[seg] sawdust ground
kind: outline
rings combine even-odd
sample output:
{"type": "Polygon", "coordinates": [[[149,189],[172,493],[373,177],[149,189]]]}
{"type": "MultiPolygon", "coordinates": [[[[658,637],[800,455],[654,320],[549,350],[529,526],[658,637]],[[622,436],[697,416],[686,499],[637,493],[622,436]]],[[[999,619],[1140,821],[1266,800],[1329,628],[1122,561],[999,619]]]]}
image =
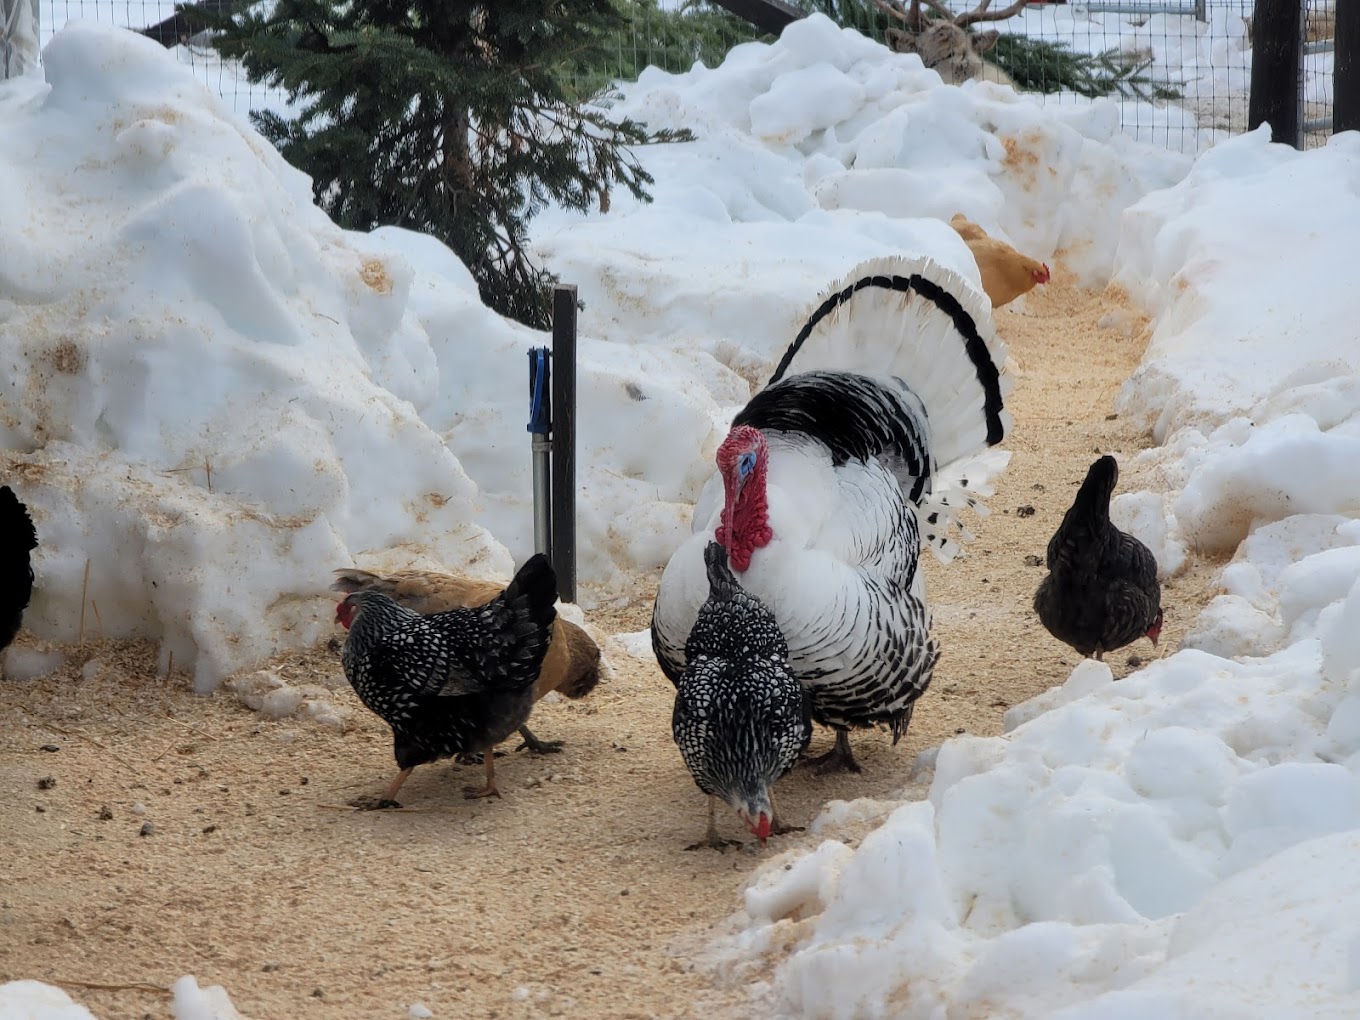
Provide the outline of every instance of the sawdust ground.
{"type": "MultiPolygon", "coordinates": [[[[542,706],[533,723],[540,736],[567,740],[565,753],[543,758],[511,753],[497,767],[505,799],[468,803],[458,792],[479,770],[443,763],[420,768],[402,792],[403,811],[356,813],[341,807],[356,794],[377,792],[393,772],[388,731],[363,711],[344,735],[301,722],[262,720],[227,693],[194,697],[183,677],[156,679],[153,649],[135,644],[67,648],[68,667],[40,681],[0,686],[0,979],[35,978],[62,985],[104,1020],[170,1016],[166,986],[184,972],[226,987],[246,1017],[402,1018],[417,1000],[439,1017],[745,1017],[753,1013],[742,989],[722,987],[711,968],[693,962],[705,938],[741,905],[741,889],[760,862],[815,841],[807,833],[781,837],[762,852],[684,852],[704,827],[704,804],[668,737],[672,690],[653,665],[614,652],[612,678],[585,701],[542,706]],[[79,668],[93,658],[103,664],[83,680],[79,668]]],[[[1014,397],[1013,461],[966,557],[946,568],[925,557],[944,659],[903,743],[894,749],[882,733],[861,733],[853,740],[865,774],[820,777],[798,769],[779,788],[786,818],[805,823],[830,799],[889,798],[907,787],[915,756],[955,733],[996,734],[1005,709],[1065,679],[1078,657],[1041,630],[1029,604],[1043,570],[1033,565],[1098,451],[1130,458],[1147,438],[1111,413],[1114,394],[1142,355],[1143,322],[1121,311],[1115,329],[1097,323],[1120,299],[1079,291],[1060,278],[1028,298],[1026,311],[1001,310],[998,322],[1021,368],[1014,397]]],[[[1213,592],[1210,565],[1197,562],[1167,585],[1164,647],[1175,648],[1186,624],[1213,592]]],[[[337,683],[341,675],[335,653],[320,649],[279,666],[288,677],[337,683]]],[[[632,604],[590,617],[611,634],[644,629],[650,591],[632,604]]],[[[1119,675],[1128,654],[1149,655],[1146,641],[1113,659],[1119,675]]],[[[1126,469],[1120,491],[1142,485],[1136,470],[1126,469]]],[[[722,826],[734,837],[741,826],[725,811],[722,826]]],[[[830,744],[819,732],[814,753],[830,744]]]]}

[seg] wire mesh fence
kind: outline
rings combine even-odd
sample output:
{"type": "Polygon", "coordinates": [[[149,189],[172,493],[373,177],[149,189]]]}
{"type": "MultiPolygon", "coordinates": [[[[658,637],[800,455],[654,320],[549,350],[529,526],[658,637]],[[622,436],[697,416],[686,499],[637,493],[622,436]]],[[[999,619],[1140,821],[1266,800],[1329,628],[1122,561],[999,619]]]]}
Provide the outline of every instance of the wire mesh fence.
{"type": "MultiPolygon", "coordinates": [[[[1012,16],[989,21],[1007,8],[967,7],[979,0],[923,0],[932,28],[952,20],[971,31],[961,57],[955,39],[946,57],[905,39],[923,26],[906,21],[916,13],[906,0],[798,0],[794,5],[808,12],[820,12],[900,51],[913,48],[946,79],[992,78],[997,67],[1022,91],[1040,94],[1045,102],[1078,102],[1104,95],[1119,104],[1124,131],[1140,140],[1185,152],[1196,152],[1224,136],[1246,130],[1250,86],[1253,0],[1094,0],[1086,3],[1034,0],[1012,16]]],[[[662,6],[638,1],[629,25],[611,41],[608,60],[576,83],[584,95],[614,80],[632,80],[649,65],[671,72],[688,71],[696,61],[715,67],[734,45],[773,37],[706,0],[663,0],[662,6]]],[[[1322,144],[1330,133],[1333,81],[1334,0],[1304,0],[1300,16],[1305,19],[1300,112],[1307,146],[1322,144]]],[[[219,59],[206,38],[186,39],[167,34],[176,56],[237,113],[288,108],[280,91],[251,83],[237,64],[219,59]]],[[[141,31],[174,17],[174,0],[40,0],[40,39],[43,44],[69,19],[89,20],[141,31]]]]}

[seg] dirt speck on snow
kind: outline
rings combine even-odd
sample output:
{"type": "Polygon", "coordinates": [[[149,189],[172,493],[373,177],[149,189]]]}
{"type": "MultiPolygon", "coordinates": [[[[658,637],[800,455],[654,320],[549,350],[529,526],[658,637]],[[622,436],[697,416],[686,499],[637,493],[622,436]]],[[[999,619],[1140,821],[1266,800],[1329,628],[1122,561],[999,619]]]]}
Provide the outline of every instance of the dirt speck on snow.
{"type": "MultiPolygon", "coordinates": [[[[757,865],[819,839],[801,832],[724,854],[683,850],[703,832],[706,804],[682,765],[668,732],[673,690],[653,663],[631,658],[609,643],[612,677],[584,701],[541,705],[532,722],[539,737],[566,740],[564,753],[538,758],[517,751],[497,761],[503,800],[467,802],[458,791],[480,771],[446,762],[420,767],[402,790],[400,811],[355,812],[345,802],[381,790],[394,772],[389,733],[344,687],[338,655],[324,646],[270,666],[289,683],[327,686],[354,722],[342,728],[256,715],[228,690],[195,697],[185,676],[157,677],[155,648],[145,642],[64,647],[66,667],[38,681],[0,683],[0,980],[34,978],[63,986],[103,1020],[169,1017],[167,986],[183,973],[226,988],[245,1017],[401,1018],[418,1001],[439,1017],[745,1017],[753,1014],[745,992],[699,961],[705,941],[741,906],[741,891],[757,865]]],[[[1079,657],[1042,631],[1029,606],[1043,568],[1034,566],[1098,449],[1122,458],[1121,492],[1151,482],[1128,462],[1148,440],[1111,412],[1113,397],[1142,354],[1146,326],[1119,299],[1077,290],[1061,275],[997,317],[1020,368],[1014,395],[1013,459],[966,555],[947,568],[924,556],[943,659],[903,741],[895,749],[881,732],[853,736],[864,774],[819,776],[801,768],[780,784],[780,807],[792,823],[807,823],[828,800],[921,795],[909,781],[916,755],[957,733],[996,734],[1005,709],[1065,679],[1079,657]],[[1097,325],[1113,310],[1124,329],[1097,325]]],[[[1167,650],[1212,593],[1212,564],[1195,561],[1165,586],[1167,650]]],[[[588,616],[605,633],[641,631],[649,621],[651,588],[644,585],[633,604],[588,616]]],[[[734,815],[721,817],[725,835],[746,836],[734,815]]],[[[830,736],[819,731],[812,752],[829,748],[830,736]]],[[[1157,655],[1145,642],[1128,654],[1157,655]]]]}

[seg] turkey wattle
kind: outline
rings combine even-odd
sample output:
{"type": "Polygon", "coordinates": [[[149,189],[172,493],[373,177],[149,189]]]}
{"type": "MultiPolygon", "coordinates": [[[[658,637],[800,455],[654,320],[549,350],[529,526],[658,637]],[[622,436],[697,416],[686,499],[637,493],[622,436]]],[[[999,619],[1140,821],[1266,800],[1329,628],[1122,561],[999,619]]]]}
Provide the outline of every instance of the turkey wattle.
{"type": "Polygon", "coordinates": [[[675,683],[686,665],[685,641],[710,590],[702,553],[712,538],[725,545],[740,584],[771,609],[787,641],[792,672],[811,691],[814,719],[837,730],[836,748],[823,762],[857,770],[848,741],[849,728],[886,725],[899,740],[938,660],[918,557],[924,542],[946,563],[958,550],[951,533],[957,510],[965,505],[986,513],[976,497],[990,494],[989,481],[1006,465],[1010,454],[992,449],[1009,431],[1004,346],[996,336],[985,300],[961,277],[926,258],[890,258],[866,262],[819,300],[766,386],[742,409],[717,453],[718,473],[708,482],[694,510],[693,533],[670,559],[658,588],[652,623],[652,645],[663,671],[675,683]]]}

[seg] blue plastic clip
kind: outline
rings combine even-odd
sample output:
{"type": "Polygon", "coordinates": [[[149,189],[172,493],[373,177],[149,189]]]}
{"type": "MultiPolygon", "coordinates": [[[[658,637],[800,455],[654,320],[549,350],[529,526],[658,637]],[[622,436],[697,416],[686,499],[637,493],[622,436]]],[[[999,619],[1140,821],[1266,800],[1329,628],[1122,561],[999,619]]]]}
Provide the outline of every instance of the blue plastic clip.
{"type": "Polygon", "coordinates": [[[525,428],[528,432],[545,436],[549,434],[551,427],[550,352],[546,347],[535,347],[528,350],[530,365],[530,420],[525,428]]]}

